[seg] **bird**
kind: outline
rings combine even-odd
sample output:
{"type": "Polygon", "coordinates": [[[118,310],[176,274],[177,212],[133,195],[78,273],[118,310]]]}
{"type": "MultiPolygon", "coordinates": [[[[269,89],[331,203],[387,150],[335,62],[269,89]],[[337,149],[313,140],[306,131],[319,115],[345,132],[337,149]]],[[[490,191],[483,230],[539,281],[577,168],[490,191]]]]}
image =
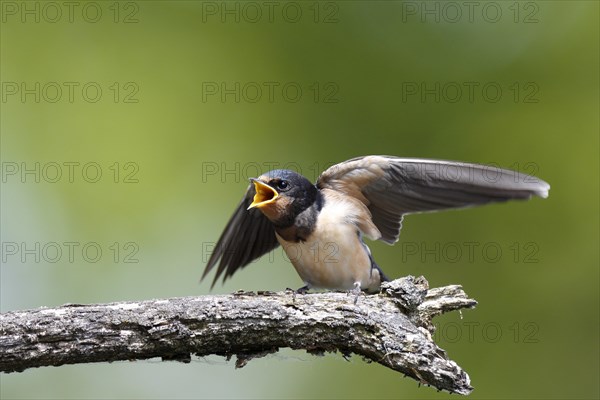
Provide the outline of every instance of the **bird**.
{"type": "Polygon", "coordinates": [[[381,283],[389,280],[373,257],[364,239],[379,240],[391,245],[399,241],[404,215],[470,207],[515,199],[525,200],[534,196],[547,198],[550,185],[543,180],[514,171],[486,165],[453,161],[389,156],[370,155],[355,158],[333,165],[320,174],[315,184],[295,171],[278,169],[267,172],[256,178],[250,178],[250,184],[216,244],[203,273],[202,280],[216,267],[211,289],[222,275],[224,282],[240,269],[281,245],[304,284],[297,292],[304,293],[311,289],[318,289],[374,293],[380,291],[381,283]]]}

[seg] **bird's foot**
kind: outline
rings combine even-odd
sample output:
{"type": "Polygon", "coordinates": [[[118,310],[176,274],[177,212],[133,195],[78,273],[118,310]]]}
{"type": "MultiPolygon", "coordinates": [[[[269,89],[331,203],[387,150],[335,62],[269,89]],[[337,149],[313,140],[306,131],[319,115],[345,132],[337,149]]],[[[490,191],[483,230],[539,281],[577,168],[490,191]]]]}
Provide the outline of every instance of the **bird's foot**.
{"type": "Polygon", "coordinates": [[[359,297],[362,292],[361,287],[361,283],[359,282],[355,282],[354,284],[354,288],[349,292],[355,295],[354,300],[354,304],[356,305],[359,297]]]}
{"type": "Polygon", "coordinates": [[[290,288],[286,288],[286,291],[291,291],[293,296],[293,300],[295,303],[296,297],[296,295],[299,294],[303,295],[307,293],[310,290],[311,286],[307,284],[307,285],[304,286],[298,289],[294,290],[290,288]]]}
{"type": "Polygon", "coordinates": [[[307,285],[304,286],[296,290],[296,293],[299,294],[306,294],[311,288],[311,286],[307,284],[307,285]]]}

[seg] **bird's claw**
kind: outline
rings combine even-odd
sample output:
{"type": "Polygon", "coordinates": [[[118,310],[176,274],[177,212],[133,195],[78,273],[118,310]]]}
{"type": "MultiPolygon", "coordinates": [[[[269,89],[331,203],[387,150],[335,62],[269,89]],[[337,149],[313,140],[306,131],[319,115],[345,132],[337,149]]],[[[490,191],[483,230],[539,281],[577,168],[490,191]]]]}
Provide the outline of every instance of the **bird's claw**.
{"type": "Polygon", "coordinates": [[[300,288],[295,291],[298,294],[305,294],[310,290],[310,286],[308,285],[306,285],[300,288]]]}
{"type": "Polygon", "coordinates": [[[295,302],[297,294],[304,295],[311,289],[310,285],[306,285],[298,289],[294,290],[290,288],[286,288],[286,291],[291,291],[292,293],[294,303],[295,302]]]}
{"type": "Polygon", "coordinates": [[[354,300],[354,304],[356,305],[358,301],[358,299],[361,293],[362,293],[361,286],[360,282],[356,282],[354,283],[354,287],[351,291],[351,293],[355,295],[354,300]]]}

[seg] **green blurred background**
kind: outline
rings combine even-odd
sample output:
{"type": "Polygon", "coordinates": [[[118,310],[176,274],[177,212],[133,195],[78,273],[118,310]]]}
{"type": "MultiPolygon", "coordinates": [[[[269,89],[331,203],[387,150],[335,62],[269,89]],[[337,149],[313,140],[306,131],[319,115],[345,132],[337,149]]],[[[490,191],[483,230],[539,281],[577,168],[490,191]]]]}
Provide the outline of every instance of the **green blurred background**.
{"type": "MultiPolygon", "coordinates": [[[[378,262],[391,277],[423,274],[433,286],[459,283],[480,305],[475,309],[438,318],[437,340],[470,375],[475,389],[471,398],[598,398],[599,394],[599,205],[599,73],[599,5],[595,1],[477,2],[416,2],[380,1],[215,3],[190,1],[74,2],[71,10],[62,3],[2,1],[1,50],[2,265],[1,270],[1,311],[73,304],[208,294],[210,282],[198,282],[210,249],[247,186],[246,179],[272,167],[292,167],[313,180],[321,169],[354,156],[376,154],[449,159],[489,163],[537,175],[553,185],[548,199],[406,218],[400,243],[393,247],[374,242],[371,247],[378,262]]],[[[378,365],[334,355],[318,358],[299,351],[288,350],[254,361],[240,371],[220,357],[196,359],[189,365],[152,361],[43,368],[1,376],[1,398],[446,398],[450,395],[425,388],[378,365]]],[[[212,293],[302,286],[300,280],[279,250],[246,268],[212,293]]]]}

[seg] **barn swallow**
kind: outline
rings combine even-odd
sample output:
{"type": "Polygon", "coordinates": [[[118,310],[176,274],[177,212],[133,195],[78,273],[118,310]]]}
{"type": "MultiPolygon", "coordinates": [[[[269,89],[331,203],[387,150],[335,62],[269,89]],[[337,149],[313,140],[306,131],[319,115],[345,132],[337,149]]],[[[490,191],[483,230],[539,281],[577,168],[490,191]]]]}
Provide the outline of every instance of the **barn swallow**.
{"type": "Polygon", "coordinates": [[[528,199],[534,196],[547,198],[550,185],[542,180],[513,171],[482,165],[450,161],[403,158],[388,156],[366,156],[348,160],[330,167],[320,175],[315,184],[296,172],[288,170],[273,170],[251,180],[245,195],[226,226],[206,266],[202,279],[219,263],[211,289],[222,274],[224,281],[252,261],[281,245],[305,285],[299,291],[304,292],[311,288],[376,292],[387,278],[373,258],[362,237],[393,244],[398,241],[404,215],[408,214],[461,208],[514,199],[528,199]]]}

